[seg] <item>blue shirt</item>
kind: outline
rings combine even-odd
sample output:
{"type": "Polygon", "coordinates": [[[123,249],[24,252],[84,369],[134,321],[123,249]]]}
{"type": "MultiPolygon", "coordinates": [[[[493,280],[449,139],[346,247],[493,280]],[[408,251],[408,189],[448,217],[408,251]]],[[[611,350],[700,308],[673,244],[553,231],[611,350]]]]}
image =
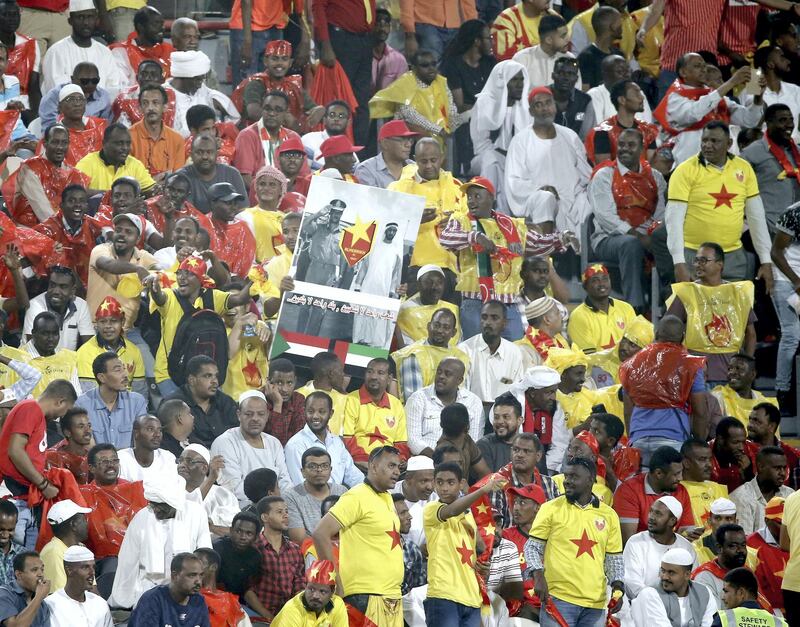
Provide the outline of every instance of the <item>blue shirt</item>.
{"type": "Polygon", "coordinates": [[[302,454],[309,448],[318,447],[325,449],[331,457],[331,482],[344,485],[350,488],[363,482],[364,474],[356,467],[352,458],[341,439],[328,431],[323,444],[306,424],[302,430],[290,438],[284,448],[287,469],[293,485],[302,484],[304,480],[301,471],[302,454]]]}
{"type": "Polygon", "coordinates": [[[132,429],[135,418],[147,414],[147,402],[143,396],[135,392],[120,391],[114,409],[110,412],[100,395],[100,387],[91,390],[79,396],[74,405],[86,410],[90,419],[93,433],[96,443],[112,443],[118,450],[132,447],[132,429]]]}
{"type": "Polygon", "coordinates": [[[209,611],[205,601],[200,594],[191,594],[186,605],[179,605],[171,597],[168,585],[161,585],[146,592],[141,596],[129,619],[128,627],[210,627],[209,611]]]}
{"type": "MultiPolygon", "coordinates": [[[[688,414],[684,410],[673,408],[664,408],[650,409],[634,407],[630,418],[630,439],[631,443],[645,437],[661,437],[682,442],[690,437],[691,431],[688,414]]],[[[700,393],[705,392],[705,384],[704,373],[702,369],[697,372],[691,388],[691,393],[700,393]]]]}
{"type": "MultiPolygon", "coordinates": [[[[61,88],[68,83],[62,83],[44,94],[40,102],[39,109],[39,115],[41,122],[42,133],[51,126],[56,123],[58,115],[58,96],[61,88]]],[[[89,99],[87,99],[85,115],[106,119],[110,123],[112,120],[112,102],[109,93],[104,89],[98,86],[89,99]]]]}
{"type": "MultiPolygon", "coordinates": [[[[0,587],[0,625],[6,620],[15,617],[27,607],[28,603],[26,594],[15,580],[12,584],[0,587]]],[[[50,627],[50,608],[46,603],[42,602],[30,626],[31,627],[50,627]]]]}
{"type": "Polygon", "coordinates": [[[15,582],[15,579],[13,565],[13,560],[16,555],[25,549],[23,546],[13,541],[12,538],[8,553],[0,552],[0,585],[6,586],[15,582]]]}

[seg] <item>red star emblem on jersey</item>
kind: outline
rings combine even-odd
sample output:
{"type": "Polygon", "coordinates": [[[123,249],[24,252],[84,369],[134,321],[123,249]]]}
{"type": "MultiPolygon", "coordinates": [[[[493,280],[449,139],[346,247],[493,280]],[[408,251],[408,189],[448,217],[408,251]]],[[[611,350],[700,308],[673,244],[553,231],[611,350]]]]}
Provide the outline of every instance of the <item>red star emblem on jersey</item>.
{"type": "Polygon", "coordinates": [[[581,556],[583,553],[588,553],[594,560],[593,549],[598,543],[588,537],[586,530],[584,530],[580,539],[571,539],[570,542],[574,543],[578,548],[576,558],[581,556]]]}
{"type": "Polygon", "coordinates": [[[467,546],[465,541],[462,541],[462,545],[455,550],[460,554],[461,563],[470,566],[472,565],[473,550],[467,546]]]}
{"type": "Polygon", "coordinates": [[[383,443],[387,441],[387,437],[383,435],[380,431],[376,425],[373,433],[368,434],[369,441],[368,442],[368,446],[371,446],[374,442],[378,442],[383,443]]]}
{"type": "Polygon", "coordinates": [[[401,541],[401,537],[399,532],[393,527],[392,531],[384,532],[392,538],[392,543],[391,550],[398,546],[400,546],[401,541]]]}
{"type": "Polygon", "coordinates": [[[716,208],[725,205],[732,209],[732,204],[731,202],[738,194],[728,192],[724,184],[723,184],[719,193],[709,193],[710,196],[715,199],[716,203],[714,208],[716,208]]]}

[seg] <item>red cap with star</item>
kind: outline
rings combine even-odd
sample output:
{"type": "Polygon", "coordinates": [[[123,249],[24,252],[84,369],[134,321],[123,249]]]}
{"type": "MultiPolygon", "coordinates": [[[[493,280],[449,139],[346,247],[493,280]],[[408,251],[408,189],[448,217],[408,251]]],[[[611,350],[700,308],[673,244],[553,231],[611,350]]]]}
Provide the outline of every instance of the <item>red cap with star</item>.
{"type": "Polygon", "coordinates": [[[293,48],[291,43],[285,40],[274,40],[269,42],[268,42],[265,48],[265,55],[270,56],[270,55],[281,56],[291,56],[293,48]]]}
{"type": "Polygon", "coordinates": [[[599,274],[603,274],[608,275],[609,273],[607,268],[603,264],[599,263],[595,263],[589,265],[585,270],[582,275],[582,282],[586,282],[590,278],[594,276],[599,274]]]}
{"type": "Polygon", "coordinates": [[[106,296],[98,307],[95,313],[95,319],[97,320],[107,318],[124,318],[124,312],[121,307],[121,304],[114,298],[110,296],[106,296]]]}
{"type": "Polygon", "coordinates": [[[214,287],[214,282],[205,273],[206,265],[204,260],[195,256],[190,255],[181,262],[176,272],[187,271],[195,275],[200,280],[202,288],[207,288],[214,287]]]}
{"type": "Polygon", "coordinates": [[[336,574],[334,566],[331,561],[322,559],[314,561],[306,574],[306,582],[323,585],[330,585],[335,587],[336,583],[336,574]]]}
{"type": "Polygon", "coordinates": [[[493,196],[495,195],[495,188],[491,181],[488,178],[480,176],[476,176],[460,186],[460,190],[465,193],[471,187],[479,187],[485,189],[493,196]]]}

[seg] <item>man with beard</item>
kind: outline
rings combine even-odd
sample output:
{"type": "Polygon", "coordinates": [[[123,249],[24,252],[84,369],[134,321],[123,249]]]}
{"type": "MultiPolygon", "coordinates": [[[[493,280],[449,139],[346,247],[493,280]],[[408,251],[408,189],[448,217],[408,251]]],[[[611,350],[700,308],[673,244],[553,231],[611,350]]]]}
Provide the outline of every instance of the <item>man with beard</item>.
{"type": "Polygon", "coordinates": [[[89,262],[89,276],[86,301],[90,311],[96,311],[104,299],[108,296],[115,298],[119,303],[125,316],[124,330],[131,330],[137,318],[140,304],[139,290],[132,296],[123,295],[117,290],[123,276],[134,274],[141,280],[148,276],[151,270],[157,270],[157,262],[151,254],[136,247],[144,229],[141,217],[128,213],[115,215],[112,221],[114,229],[111,242],[97,245],[93,250],[89,262]]]}
{"type": "Polygon", "coordinates": [[[362,184],[374,187],[386,188],[392,183],[399,180],[402,171],[405,166],[413,163],[409,158],[410,152],[417,134],[410,130],[403,120],[391,120],[383,124],[378,132],[378,154],[356,165],[354,173],[355,178],[362,184]]]}
{"type": "MultiPolygon", "coordinates": [[[[141,87],[148,85],[164,85],[164,69],[158,61],[145,59],[138,66],[136,73],[136,84],[121,92],[114,100],[112,104],[112,119],[128,127],[142,120],[143,113],[138,99],[141,87]]],[[[165,87],[168,97],[168,101],[163,114],[163,121],[166,126],[173,127],[175,118],[175,96],[174,91],[170,86],[165,87]]]]}
{"type": "Polygon", "coordinates": [[[400,533],[400,523],[389,491],[394,488],[399,477],[402,460],[400,451],[392,446],[377,446],[369,454],[366,482],[346,492],[322,519],[312,535],[319,558],[332,561],[334,557],[334,537],[339,536],[340,572],[336,580],[336,587],[348,605],[351,616],[368,619],[383,627],[401,627],[403,623],[401,592],[404,570],[400,533]]]}
{"type": "Polygon", "coordinates": [[[400,451],[403,461],[407,461],[409,454],[405,409],[399,399],[387,392],[390,380],[390,362],[383,358],[375,358],[368,363],[364,377],[364,385],[347,395],[344,411],[343,436],[346,445],[356,465],[364,471],[367,469],[369,456],[373,450],[382,446],[391,446],[400,451]]]}
{"type": "Polygon", "coordinates": [[[796,490],[800,485],[800,472],[797,468],[800,464],[800,450],[779,439],[776,435],[780,425],[781,417],[780,410],[773,404],[769,402],[764,402],[755,406],[750,413],[747,425],[747,434],[748,438],[745,444],[745,449],[751,457],[763,446],[775,446],[780,448],[785,454],[787,461],[787,469],[788,475],[786,484],[796,490]]]}
{"type": "Polygon", "coordinates": [[[674,548],[669,550],[662,556],[659,569],[659,583],[655,586],[644,587],[632,603],[632,616],[635,625],[651,625],[684,624],[685,616],[697,627],[710,627],[718,606],[713,596],[705,586],[690,580],[694,559],[691,553],[681,548],[674,548]]]}
{"type": "Polygon", "coordinates": [[[256,242],[253,234],[245,221],[236,217],[241,209],[241,204],[245,199],[231,183],[222,182],[211,186],[208,191],[211,207],[211,235],[212,247],[221,260],[229,267],[232,274],[245,279],[255,259],[256,242]]]}
{"type": "MultiPolygon", "coordinates": [[[[592,488],[597,471],[594,462],[583,458],[574,458],[566,463],[564,471],[564,495],[542,505],[535,519],[524,552],[528,568],[524,578],[534,578],[534,590],[544,606],[551,600],[567,624],[579,627],[594,625],[606,614],[606,606],[612,614],[620,609],[624,588],[624,571],[619,519],[614,511],[593,495],[592,488]],[[611,601],[607,603],[606,586],[612,587],[611,601]]],[[[548,615],[540,616],[542,624],[548,627],[560,624],[548,615]]]]}
{"type": "Polygon", "coordinates": [[[216,138],[201,134],[195,137],[191,149],[191,163],[178,171],[187,175],[191,184],[189,196],[195,206],[201,213],[208,214],[211,210],[210,190],[215,184],[224,182],[232,185],[243,198],[247,196],[245,185],[242,176],[236,168],[216,162],[218,150],[216,138]]]}
{"type": "Polygon", "coordinates": [[[720,547],[720,551],[717,557],[711,561],[704,563],[692,572],[692,580],[705,585],[711,593],[712,597],[716,600],[718,607],[722,607],[723,579],[729,570],[745,566],[748,555],[745,532],[739,524],[726,524],[719,527],[714,534],[716,541],[720,547]]]}
{"type": "Polygon", "coordinates": [[[476,443],[492,472],[496,472],[511,462],[511,443],[522,425],[522,408],[520,402],[510,393],[504,393],[495,399],[492,410],[492,419],[493,433],[478,439],[476,443]]]}
{"type": "Polygon", "coordinates": [[[224,460],[220,457],[211,458],[209,450],[201,444],[192,443],[185,448],[177,459],[177,472],[185,481],[185,487],[187,494],[187,499],[202,504],[207,514],[209,523],[209,531],[218,537],[230,534],[230,529],[233,519],[240,511],[238,500],[234,494],[227,489],[215,484],[219,476],[220,469],[224,467],[224,460]]]}
{"type": "Polygon", "coordinates": [[[545,257],[529,256],[524,259],[520,268],[520,276],[522,280],[522,285],[516,301],[523,328],[530,324],[526,312],[526,307],[533,302],[552,295],[561,315],[562,324],[569,319],[569,313],[563,302],[569,302],[569,291],[566,284],[553,268],[551,259],[545,257]]]}
{"type": "Polygon", "coordinates": [[[696,564],[695,553],[691,543],[683,537],[675,533],[674,529],[682,515],[683,508],[678,500],[671,496],[662,496],[651,505],[648,517],[647,529],[632,536],[625,545],[623,556],[625,567],[625,590],[629,599],[634,600],[644,587],[657,587],[659,580],[659,566],[665,553],[674,549],[682,549],[688,551],[696,564]]]}
{"type": "MultiPolygon", "coordinates": [[[[340,437],[329,430],[329,422],[332,417],[334,406],[330,396],[326,391],[318,390],[309,393],[304,402],[305,426],[297,433],[291,437],[284,447],[287,469],[293,485],[301,484],[304,480],[302,458],[305,451],[313,447],[325,450],[330,458],[330,479],[332,483],[353,487],[363,481],[363,473],[356,468],[351,457],[340,437]]],[[[273,360],[270,365],[272,369],[278,360],[273,360]]]]}
{"type": "Polygon", "coordinates": [[[307,624],[324,624],[333,627],[348,627],[348,615],[346,607],[341,598],[335,594],[337,576],[332,562],[328,560],[317,560],[311,564],[306,575],[306,589],[288,601],[278,613],[271,623],[272,627],[294,627],[307,624]]]}
{"type": "Polygon", "coordinates": [[[402,496],[408,512],[410,522],[407,530],[401,532],[405,538],[411,541],[417,546],[422,547],[425,543],[425,536],[423,528],[423,508],[429,503],[436,501],[437,497],[433,492],[434,463],[430,458],[423,455],[418,455],[409,458],[406,471],[405,479],[397,482],[391,492],[402,496]]]}
{"type": "Polygon", "coordinates": [[[124,448],[118,451],[120,462],[120,478],[130,481],[146,481],[155,484],[166,485],[174,482],[177,477],[177,472],[175,456],[167,450],[160,448],[162,436],[162,429],[161,424],[157,417],[150,415],[144,415],[136,418],[133,424],[133,446],[129,448],[124,448]]]}
{"type": "Polygon", "coordinates": [[[596,124],[592,102],[590,97],[576,86],[580,77],[579,66],[576,58],[569,56],[563,56],[556,59],[552,72],[552,82],[548,87],[552,91],[556,105],[556,123],[569,128],[579,135],[582,140],[586,138],[589,132],[596,124]]]}
{"type": "Polygon", "coordinates": [[[85,185],[89,179],[76,169],[63,163],[69,147],[69,130],[62,124],[56,124],[45,130],[43,141],[44,154],[34,157],[23,162],[18,171],[13,174],[3,186],[3,195],[11,216],[16,223],[31,227],[52,217],[58,212],[64,189],[72,185],[85,185]]]}
{"type": "Polygon", "coordinates": [[[694,438],[690,438],[684,442],[681,449],[683,472],[681,483],[686,489],[689,495],[695,527],[705,527],[712,513],[711,508],[713,503],[719,499],[727,499],[728,491],[726,486],[711,480],[712,466],[712,455],[711,448],[707,442],[694,438]]]}
{"type": "Polygon", "coordinates": [[[347,396],[346,391],[347,385],[344,372],[344,365],[339,357],[335,353],[324,351],[318,353],[312,358],[310,366],[312,378],[307,384],[296,391],[306,397],[313,391],[322,391],[330,396],[333,402],[333,411],[329,428],[330,432],[336,435],[341,435],[344,416],[344,410],[347,396]]]}
{"type": "Polygon", "coordinates": [[[66,575],[64,565],[65,551],[74,546],[81,546],[88,536],[88,527],[86,515],[92,511],[88,508],[82,507],[69,499],[56,502],[47,512],[47,520],[52,528],[53,538],[43,546],[40,556],[44,565],[44,576],[50,581],[52,590],[56,591],[62,589],[66,583],[66,575]]]}
{"type": "Polygon", "coordinates": [[[144,6],[136,12],[133,18],[134,31],[127,35],[125,41],[111,44],[109,47],[128,85],[133,84],[136,80],[136,72],[143,60],[152,60],[158,62],[162,69],[166,78],[170,76],[170,54],[176,50],[172,44],[163,42],[164,30],[164,17],[159,10],[151,6],[144,6]]]}
{"type": "MultiPolygon", "coordinates": [[[[592,236],[592,247],[600,261],[612,263],[619,266],[625,300],[636,310],[641,312],[645,306],[643,286],[645,257],[651,248],[650,233],[663,218],[666,184],[661,174],[642,159],[645,146],[642,132],[635,128],[622,130],[612,141],[612,158],[616,157],[615,161],[607,162],[596,170],[589,186],[589,196],[594,214],[595,231],[592,236]]],[[[607,136],[612,137],[613,131],[609,131],[607,136]]]]}
{"type": "Polygon", "coordinates": [[[130,132],[132,140],[131,154],[142,162],[151,175],[162,179],[163,175],[177,170],[185,164],[184,141],[182,136],[164,123],[163,116],[169,100],[166,89],[159,85],[145,85],[140,89],[138,99],[144,119],[132,125],[130,132]]]}
{"type": "Polygon", "coordinates": [[[760,449],[756,456],[756,476],[750,481],[742,485],[730,494],[730,499],[736,504],[737,514],[737,522],[744,530],[747,535],[751,534],[761,527],[767,503],[774,497],[787,497],[795,491],[784,485],[787,477],[787,459],[782,449],[774,446],[765,446],[760,449]]]}
{"type": "MultiPolygon", "coordinates": [[[[407,403],[411,402],[412,395],[426,387],[433,385],[438,378],[438,370],[445,359],[452,358],[462,363],[461,372],[455,375],[458,379],[453,386],[437,386],[436,390],[431,390],[429,396],[434,405],[439,405],[433,397],[434,391],[441,402],[453,401],[456,395],[468,405],[472,405],[471,392],[458,389],[469,366],[469,359],[463,351],[448,344],[455,332],[456,318],[449,309],[440,309],[434,313],[428,325],[428,334],[427,339],[415,342],[391,354],[397,374],[400,398],[407,403]],[[453,398],[444,398],[445,392],[453,398]]],[[[421,402],[423,398],[416,398],[418,405],[414,410],[428,414],[428,402],[421,402]]],[[[482,436],[482,429],[478,428],[473,433],[473,440],[482,436]]],[[[417,413],[414,418],[422,418],[417,413]]],[[[476,399],[480,407],[480,399],[476,399]]]]}
{"type": "Polygon", "coordinates": [[[307,132],[302,137],[302,141],[305,148],[313,155],[320,166],[324,166],[325,161],[324,157],[315,157],[320,153],[320,149],[325,140],[331,137],[345,134],[351,119],[352,113],[349,104],[342,100],[333,100],[325,105],[324,112],[324,116],[322,120],[324,130],[307,132]]]}
{"type": "Polygon", "coordinates": [[[755,472],[755,458],[752,450],[748,451],[745,447],[746,437],[746,429],[744,424],[731,417],[724,417],[717,425],[715,431],[715,437],[712,441],[712,480],[724,484],[731,493],[741,485],[753,479],[755,472]]]}
{"type": "Polygon", "coordinates": [[[0,615],[6,623],[21,616],[33,627],[50,627],[52,617],[49,606],[43,601],[50,592],[50,582],[45,579],[43,573],[43,565],[38,553],[31,550],[22,552],[15,557],[13,564],[14,580],[0,588],[0,615]]]}
{"type": "Polygon", "coordinates": [[[712,390],[712,394],[719,404],[722,416],[733,417],[746,425],[753,408],[757,405],[763,403],[771,403],[778,407],[776,399],[767,397],[752,388],[757,375],[755,359],[747,354],[739,353],[729,360],[727,372],[727,384],[718,386],[712,390]]]}
{"type": "Polygon", "coordinates": [[[401,346],[421,341],[428,337],[428,327],[435,313],[442,309],[446,309],[452,312],[456,320],[455,335],[447,341],[451,344],[457,343],[461,338],[461,332],[458,320],[459,310],[457,306],[442,299],[445,287],[446,278],[443,270],[438,266],[429,263],[419,269],[416,276],[417,293],[401,302],[397,320],[398,342],[401,346]]]}
{"type": "Polygon", "coordinates": [[[46,454],[46,463],[48,468],[63,468],[70,471],[79,485],[88,484],[89,474],[87,460],[87,453],[92,444],[92,430],[87,411],[79,407],[73,407],[62,416],[59,423],[64,439],[54,446],[47,449],[46,454]]]}
{"type": "Polygon", "coordinates": [[[307,196],[310,183],[310,176],[306,174],[299,174],[304,170],[308,170],[306,154],[303,147],[302,142],[299,137],[289,137],[277,146],[273,157],[274,165],[280,169],[287,179],[287,192],[296,192],[307,196]]]}
{"type": "Polygon", "coordinates": [[[204,569],[203,561],[191,552],[181,552],[172,557],[170,567],[170,579],[168,584],[157,586],[143,593],[139,599],[128,623],[129,627],[150,627],[156,625],[178,625],[182,623],[199,627],[210,627],[209,611],[205,601],[200,593],[204,569]]]}
{"type": "Polygon", "coordinates": [[[48,596],[45,602],[51,609],[51,627],[69,627],[83,623],[88,627],[112,627],[113,621],[108,604],[102,597],[95,593],[95,555],[82,545],[68,547],[63,557],[66,582],[63,588],[48,596]]]}
{"type": "Polygon", "coordinates": [[[107,192],[115,180],[124,177],[131,177],[136,179],[145,195],[151,195],[155,190],[156,183],[141,161],[131,155],[131,136],[129,130],[117,122],[108,126],[104,131],[102,148],[98,151],[89,153],[78,161],[75,167],[89,178],[87,186],[90,195],[107,192]]]}
{"type": "Polygon", "coordinates": [[[77,278],[72,269],[61,266],[55,266],[50,269],[47,289],[45,293],[31,299],[23,324],[23,334],[30,341],[33,321],[41,312],[49,311],[58,315],[61,321],[60,338],[57,348],[72,351],[76,350],[93,336],[90,317],[86,301],[76,295],[78,284],[77,278]]]}
{"type": "Polygon", "coordinates": [[[77,355],[74,351],[63,348],[58,349],[61,332],[60,327],[61,318],[56,314],[48,311],[43,311],[34,318],[31,329],[31,339],[25,343],[14,353],[9,355],[24,361],[38,370],[43,375],[31,393],[34,398],[43,393],[49,383],[58,379],[67,379],[75,389],[76,394],[81,391],[77,368],[77,355]]]}

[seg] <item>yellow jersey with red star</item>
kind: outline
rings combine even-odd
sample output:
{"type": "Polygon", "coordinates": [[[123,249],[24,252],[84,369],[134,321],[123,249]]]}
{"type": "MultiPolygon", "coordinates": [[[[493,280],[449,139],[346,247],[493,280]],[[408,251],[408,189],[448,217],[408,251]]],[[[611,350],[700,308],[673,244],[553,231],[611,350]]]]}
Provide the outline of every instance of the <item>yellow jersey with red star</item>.
{"type": "Polygon", "coordinates": [[[482,599],[475,573],[477,527],[473,514],[469,511],[442,521],[439,517],[439,512],[446,504],[437,501],[425,505],[423,512],[423,523],[428,552],[428,584],[427,597],[447,600],[470,607],[481,607],[482,599]]]}
{"type": "Polygon", "coordinates": [[[535,539],[546,542],[544,561],[544,573],[550,594],[561,600],[584,607],[603,609],[606,605],[606,577],[604,567],[606,554],[621,554],[623,550],[619,518],[613,509],[593,496],[592,500],[585,508],[569,502],[564,495],[542,504],[529,533],[535,539]]]}
{"type": "MultiPolygon", "coordinates": [[[[92,387],[97,386],[92,367],[94,359],[110,349],[99,346],[96,336],[80,346],[77,351],[77,361],[78,375],[81,382],[90,382],[92,387]]],[[[126,367],[129,381],[128,387],[130,391],[134,379],[143,379],[146,375],[142,356],[138,347],[130,341],[123,339],[121,347],[114,351],[126,367]]]]}
{"type": "Polygon", "coordinates": [[[711,504],[718,498],[728,498],[728,489],[726,485],[708,480],[700,482],[694,481],[684,480],[680,483],[685,487],[690,499],[695,526],[702,527],[707,527],[711,504]]]}
{"type": "Polygon", "coordinates": [[[349,490],[334,504],[329,513],[335,518],[342,528],[339,534],[339,572],[345,597],[356,594],[366,594],[379,595],[397,599],[401,597],[400,589],[404,574],[403,550],[401,545],[400,524],[391,495],[387,492],[379,492],[366,482],[349,490]]]}
{"type": "Polygon", "coordinates": [[[636,318],[636,314],[632,306],[626,302],[618,299],[609,298],[608,312],[604,312],[597,309],[589,303],[588,299],[572,311],[568,324],[568,334],[572,342],[584,351],[589,353],[613,347],[618,344],[625,332],[626,327],[636,318]]]}
{"type": "Polygon", "coordinates": [[[343,432],[344,441],[355,462],[367,462],[369,454],[374,448],[381,446],[394,446],[400,448],[403,457],[407,458],[407,438],[406,417],[402,401],[386,392],[378,403],[374,402],[364,386],[347,395],[344,412],[343,432]]]}
{"type": "Polygon", "coordinates": [[[723,169],[708,165],[702,155],[697,155],[678,165],[669,181],[668,200],[688,203],[688,209],[684,223],[684,247],[697,250],[702,243],[711,239],[719,244],[726,253],[740,248],[746,200],[759,194],[756,176],[750,164],[741,158],[730,154],[723,169]]]}
{"type": "Polygon", "coordinates": [[[236,399],[245,391],[262,389],[267,377],[268,363],[266,346],[256,338],[242,338],[239,349],[236,354],[230,356],[226,379],[222,387],[223,392],[236,399]]]}

